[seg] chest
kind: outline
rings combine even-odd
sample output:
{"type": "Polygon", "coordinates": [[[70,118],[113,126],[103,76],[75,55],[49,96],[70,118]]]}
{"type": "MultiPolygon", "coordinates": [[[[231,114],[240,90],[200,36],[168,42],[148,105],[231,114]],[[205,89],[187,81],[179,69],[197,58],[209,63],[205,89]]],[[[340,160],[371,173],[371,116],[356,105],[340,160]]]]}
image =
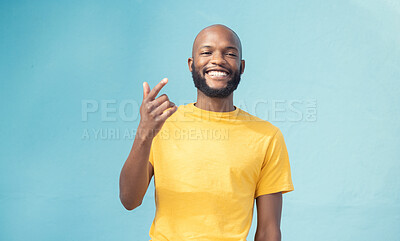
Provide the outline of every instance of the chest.
{"type": "Polygon", "coordinates": [[[172,140],[167,139],[159,142],[157,148],[154,171],[156,187],[163,188],[173,189],[177,191],[188,192],[206,192],[212,190],[222,190],[225,192],[250,191],[256,184],[265,154],[263,147],[262,141],[255,138],[251,139],[242,136],[232,135],[225,136],[225,138],[216,138],[216,136],[206,138],[192,133],[192,138],[183,139],[175,138],[172,140]]]}

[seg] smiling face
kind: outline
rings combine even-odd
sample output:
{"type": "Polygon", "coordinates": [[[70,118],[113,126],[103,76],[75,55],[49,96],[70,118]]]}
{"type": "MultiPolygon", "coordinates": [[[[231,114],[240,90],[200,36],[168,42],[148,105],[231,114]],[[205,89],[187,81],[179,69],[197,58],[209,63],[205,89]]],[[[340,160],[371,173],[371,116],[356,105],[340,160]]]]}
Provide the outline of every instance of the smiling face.
{"type": "Polygon", "coordinates": [[[223,98],[229,96],[237,87],[240,81],[240,77],[244,70],[244,60],[241,60],[241,47],[240,40],[234,32],[228,28],[222,25],[213,25],[201,31],[196,38],[193,45],[192,56],[193,57],[188,59],[189,69],[192,73],[193,79],[196,87],[206,95],[210,97],[214,97],[223,98]]]}

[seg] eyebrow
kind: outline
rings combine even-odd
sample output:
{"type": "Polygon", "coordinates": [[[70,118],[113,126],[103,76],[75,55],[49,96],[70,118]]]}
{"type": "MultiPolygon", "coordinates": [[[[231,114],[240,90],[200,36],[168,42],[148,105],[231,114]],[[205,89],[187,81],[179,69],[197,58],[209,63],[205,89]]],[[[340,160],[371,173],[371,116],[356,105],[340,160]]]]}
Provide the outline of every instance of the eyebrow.
{"type": "MultiPolygon", "coordinates": [[[[225,48],[228,49],[232,49],[238,51],[239,51],[237,47],[232,46],[229,46],[225,48]]],[[[214,47],[207,45],[203,45],[205,46],[202,46],[198,49],[207,48],[212,48],[214,47]]]]}

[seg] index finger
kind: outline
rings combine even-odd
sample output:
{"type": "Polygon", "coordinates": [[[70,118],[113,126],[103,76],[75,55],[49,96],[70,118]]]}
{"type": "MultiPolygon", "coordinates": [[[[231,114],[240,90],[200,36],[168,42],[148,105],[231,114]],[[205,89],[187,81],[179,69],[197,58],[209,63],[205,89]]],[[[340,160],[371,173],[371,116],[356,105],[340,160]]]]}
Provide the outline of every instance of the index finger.
{"type": "Polygon", "coordinates": [[[168,81],[168,79],[166,78],[162,79],[150,92],[150,93],[146,96],[152,100],[154,100],[157,95],[161,89],[165,86],[168,81]]]}

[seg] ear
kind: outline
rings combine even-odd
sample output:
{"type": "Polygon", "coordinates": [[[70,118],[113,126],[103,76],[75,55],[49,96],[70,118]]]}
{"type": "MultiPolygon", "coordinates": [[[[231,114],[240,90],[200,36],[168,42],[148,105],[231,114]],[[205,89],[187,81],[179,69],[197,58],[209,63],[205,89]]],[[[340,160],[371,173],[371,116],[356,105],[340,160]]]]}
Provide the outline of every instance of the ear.
{"type": "Polygon", "coordinates": [[[243,74],[245,67],[245,60],[241,60],[241,74],[243,74]]]}
{"type": "Polygon", "coordinates": [[[191,57],[189,58],[188,59],[188,63],[189,71],[192,72],[192,68],[193,58],[191,57]]]}

